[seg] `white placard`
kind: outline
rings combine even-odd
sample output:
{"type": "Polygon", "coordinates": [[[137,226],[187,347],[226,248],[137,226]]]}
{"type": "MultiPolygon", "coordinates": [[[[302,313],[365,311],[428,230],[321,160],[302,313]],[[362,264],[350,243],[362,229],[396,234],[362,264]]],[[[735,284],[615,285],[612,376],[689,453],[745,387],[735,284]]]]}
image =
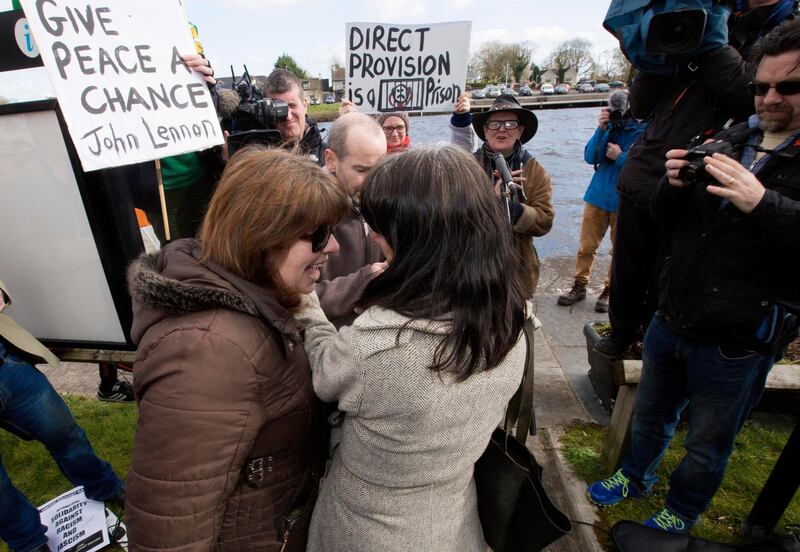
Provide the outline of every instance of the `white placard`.
{"type": "Polygon", "coordinates": [[[347,58],[346,63],[346,75],[347,97],[360,112],[371,113],[400,111],[439,112],[452,110],[465,85],[471,26],[471,21],[417,25],[398,25],[382,23],[347,23],[346,28],[347,58]]]}
{"type": "Polygon", "coordinates": [[[209,92],[203,79],[184,65],[179,55],[195,53],[195,49],[183,9],[177,0],[23,0],[22,5],[54,88],[84,170],[88,171],[156,159],[222,144],[224,140],[209,92]]]}
{"type": "Polygon", "coordinates": [[[39,507],[41,521],[47,528],[48,547],[54,552],[93,552],[107,546],[109,542],[103,502],[87,499],[84,493],[83,487],[77,487],[67,492],[39,507]]]}

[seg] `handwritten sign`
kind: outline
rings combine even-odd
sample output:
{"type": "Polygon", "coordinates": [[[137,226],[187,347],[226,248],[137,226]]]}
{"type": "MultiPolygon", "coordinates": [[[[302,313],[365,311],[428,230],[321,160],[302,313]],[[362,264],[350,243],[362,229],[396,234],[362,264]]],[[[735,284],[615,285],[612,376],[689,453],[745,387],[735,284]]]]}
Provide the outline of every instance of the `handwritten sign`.
{"type": "Polygon", "coordinates": [[[91,552],[101,549],[109,544],[104,506],[102,502],[87,499],[84,493],[83,487],[77,487],[59,496],[39,507],[41,521],[47,528],[48,545],[53,552],[91,552]]]}
{"type": "Polygon", "coordinates": [[[22,4],[85,171],[140,162],[207,148],[224,142],[210,95],[202,78],[183,63],[180,55],[194,53],[195,49],[183,9],[177,0],[23,0],[22,4]]]}
{"type": "Polygon", "coordinates": [[[347,98],[355,105],[358,111],[368,113],[406,111],[434,112],[451,111],[464,88],[466,77],[471,21],[420,25],[398,25],[378,23],[347,23],[346,28],[347,53],[346,74],[347,98]]]}

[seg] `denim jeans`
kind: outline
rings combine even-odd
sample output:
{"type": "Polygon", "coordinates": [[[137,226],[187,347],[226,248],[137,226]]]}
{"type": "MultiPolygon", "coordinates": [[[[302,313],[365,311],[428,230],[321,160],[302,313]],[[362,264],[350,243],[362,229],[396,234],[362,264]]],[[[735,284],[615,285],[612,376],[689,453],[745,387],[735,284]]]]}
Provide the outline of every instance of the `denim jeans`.
{"type": "Polygon", "coordinates": [[[686,454],[671,476],[666,507],[693,524],[707,508],[723,479],[736,436],[750,411],[761,397],[767,376],[775,357],[742,350],[733,353],[717,346],[702,344],[678,336],[668,329],[658,312],[649,325],[644,341],[643,366],[631,431],[631,450],[622,465],[623,472],[642,488],[649,489],[657,479],[655,471],[672,437],[683,410],[687,411],[689,428],[684,444],[686,454]]]}
{"type": "MultiPolygon", "coordinates": [[[[96,456],[84,432],[76,422],[67,406],[42,373],[26,361],[8,350],[5,342],[0,338],[0,357],[5,357],[0,366],[0,426],[25,439],[36,439],[44,445],[68,480],[76,486],[83,485],[87,497],[103,501],[115,497],[122,487],[122,483],[109,464],[96,456]]],[[[12,485],[0,458],[0,539],[4,540],[12,550],[27,551],[46,543],[45,528],[41,523],[38,510],[12,485]]]]}

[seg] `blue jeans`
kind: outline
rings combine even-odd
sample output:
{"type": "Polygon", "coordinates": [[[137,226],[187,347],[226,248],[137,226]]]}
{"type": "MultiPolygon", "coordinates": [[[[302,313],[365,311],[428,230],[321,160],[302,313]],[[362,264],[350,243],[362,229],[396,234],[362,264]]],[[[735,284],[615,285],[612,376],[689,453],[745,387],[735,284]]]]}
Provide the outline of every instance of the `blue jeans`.
{"type": "Polygon", "coordinates": [[[642,488],[649,490],[657,479],[655,471],[672,437],[683,410],[687,409],[689,430],[683,445],[687,453],[671,476],[666,506],[675,513],[692,523],[707,509],[723,478],[736,436],[750,411],[761,397],[767,375],[774,362],[773,356],[742,350],[733,353],[717,346],[705,345],[677,336],[667,328],[658,312],[649,325],[644,341],[643,366],[631,431],[631,450],[622,465],[623,472],[642,488]]]}
{"type": "MultiPolygon", "coordinates": [[[[7,350],[5,342],[0,338],[0,357],[5,357],[0,365],[0,426],[25,439],[36,439],[46,447],[67,479],[76,486],[83,485],[87,497],[102,501],[115,497],[122,487],[122,482],[108,463],[99,459],[94,452],[84,432],[76,422],[67,406],[42,373],[23,359],[7,350]]],[[[0,458],[0,539],[4,540],[13,551],[28,551],[46,543],[45,528],[41,523],[38,510],[11,483],[0,458]]]]}

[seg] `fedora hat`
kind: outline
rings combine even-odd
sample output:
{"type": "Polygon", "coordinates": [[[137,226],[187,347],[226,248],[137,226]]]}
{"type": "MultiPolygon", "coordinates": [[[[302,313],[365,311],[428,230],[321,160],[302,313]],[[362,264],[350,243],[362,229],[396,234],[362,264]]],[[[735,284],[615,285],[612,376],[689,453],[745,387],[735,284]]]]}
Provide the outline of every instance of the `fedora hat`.
{"type": "Polygon", "coordinates": [[[538,128],[538,120],[533,112],[522,107],[519,102],[514,96],[504,94],[495,99],[488,111],[473,114],[472,123],[475,132],[482,141],[486,141],[484,130],[484,124],[490,115],[497,112],[511,112],[517,114],[520,124],[524,126],[524,130],[521,136],[520,140],[523,144],[529,141],[535,134],[538,128]]]}

